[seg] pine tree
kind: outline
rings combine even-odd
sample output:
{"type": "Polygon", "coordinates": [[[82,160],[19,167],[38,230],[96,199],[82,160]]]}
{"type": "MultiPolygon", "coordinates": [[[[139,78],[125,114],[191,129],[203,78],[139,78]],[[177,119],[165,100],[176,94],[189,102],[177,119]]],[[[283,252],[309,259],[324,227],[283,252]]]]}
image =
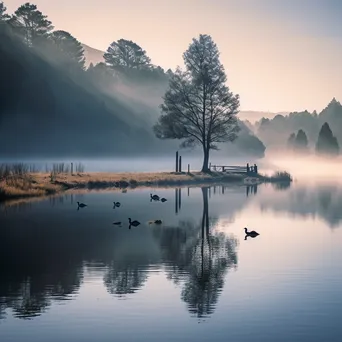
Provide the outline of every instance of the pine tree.
{"type": "Polygon", "coordinates": [[[15,32],[19,35],[23,37],[25,43],[29,46],[36,46],[40,44],[45,39],[54,28],[51,22],[47,18],[47,16],[42,14],[37,8],[37,6],[29,3],[25,3],[25,4],[19,7],[9,21],[15,32]]]}
{"type": "Polygon", "coordinates": [[[84,70],[85,66],[85,62],[84,51],[82,44],[74,37],[69,33],[65,31],[59,30],[53,32],[50,37],[56,47],[60,53],[60,54],[63,59],[63,64],[67,67],[73,67],[77,66],[84,70]]]}
{"type": "Polygon", "coordinates": [[[10,16],[6,13],[7,9],[4,3],[5,2],[0,1],[0,22],[5,22],[9,20],[10,18],[10,16]]]}
{"type": "Polygon", "coordinates": [[[113,69],[117,71],[128,71],[131,69],[145,69],[150,67],[151,60],[147,55],[145,50],[144,50],[137,44],[129,40],[121,39],[116,42],[114,42],[108,47],[107,51],[104,55],[104,59],[107,65],[113,69]]]}
{"type": "Polygon", "coordinates": [[[291,134],[288,139],[287,142],[287,146],[289,149],[293,149],[295,144],[296,135],[295,133],[291,133],[291,134]]]}
{"type": "Polygon", "coordinates": [[[329,124],[326,121],[322,126],[320,131],[319,133],[318,140],[316,146],[316,151],[318,154],[337,155],[339,154],[339,145],[337,140],[334,136],[330,128],[329,124]]]}
{"type": "Polygon", "coordinates": [[[308,141],[306,133],[301,129],[299,131],[298,129],[297,135],[294,142],[294,146],[296,150],[307,150],[308,146],[308,141]]]}

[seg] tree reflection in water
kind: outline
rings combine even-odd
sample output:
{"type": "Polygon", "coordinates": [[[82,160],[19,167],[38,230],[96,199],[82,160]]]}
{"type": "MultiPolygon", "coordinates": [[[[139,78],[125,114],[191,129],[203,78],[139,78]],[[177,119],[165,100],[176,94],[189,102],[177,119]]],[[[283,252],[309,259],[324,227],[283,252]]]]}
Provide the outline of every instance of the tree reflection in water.
{"type": "Polygon", "coordinates": [[[110,294],[121,296],[134,293],[142,287],[146,281],[148,277],[146,266],[142,269],[139,264],[133,263],[126,263],[121,265],[113,263],[113,264],[109,266],[109,269],[104,278],[104,282],[107,289],[110,294]]]}
{"type": "Polygon", "coordinates": [[[212,233],[210,227],[214,226],[218,220],[209,219],[208,192],[209,188],[202,188],[203,204],[203,209],[201,222],[199,226],[192,225],[190,222],[181,224],[179,228],[171,228],[155,229],[153,234],[159,239],[163,252],[163,256],[164,262],[168,265],[167,270],[168,278],[173,280],[175,283],[183,285],[182,292],[182,299],[187,305],[190,313],[200,318],[210,315],[213,313],[220,294],[224,286],[224,279],[226,274],[229,269],[237,266],[237,256],[236,252],[237,244],[237,240],[231,237],[227,237],[224,233],[212,233]]]}

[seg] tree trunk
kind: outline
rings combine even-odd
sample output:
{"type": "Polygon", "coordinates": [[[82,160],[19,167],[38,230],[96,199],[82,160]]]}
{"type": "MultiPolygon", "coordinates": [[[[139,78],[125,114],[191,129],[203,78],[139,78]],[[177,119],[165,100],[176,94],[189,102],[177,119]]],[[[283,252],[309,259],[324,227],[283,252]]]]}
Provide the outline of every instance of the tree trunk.
{"type": "Polygon", "coordinates": [[[209,168],[208,163],[209,165],[209,149],[208,149],[204,147],[203,148],[204,157],[203,161],[202,170],[200,171],[204,172],[208,172],[210,171],[209,168]]]}

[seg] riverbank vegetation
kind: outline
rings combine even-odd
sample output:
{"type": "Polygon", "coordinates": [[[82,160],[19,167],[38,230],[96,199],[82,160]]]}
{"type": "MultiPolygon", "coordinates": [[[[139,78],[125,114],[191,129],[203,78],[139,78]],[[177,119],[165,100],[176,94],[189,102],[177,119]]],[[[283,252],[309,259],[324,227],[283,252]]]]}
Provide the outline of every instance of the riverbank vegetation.
{"type": "MultiPolygon", "coordinates": [[[[33,166],[22,164],[10,164],[0,165],[0,200],[15,198],[44,196],[58,193],[73,189],[102,189],[115,188],[120,189],[155,186],[160,187],[210,184],[217,183],[243,183],[246,178],[252,178],[242,174],[238,174],[222,172],[194,172],[190,173],[184,172],[180,173],[170,172],[122,173],[100,172],[94,172],[90,173],[84,172],[84,166],[80,163],[72,174],[66,164],[61,163],[59,164],[53,164],[52,168],[47,172],[42,171],[33,166]]],[[[279,172],[271,176],[257,175],[257,182],[292,182],[292,177],[286,172],[279,172]]]]}

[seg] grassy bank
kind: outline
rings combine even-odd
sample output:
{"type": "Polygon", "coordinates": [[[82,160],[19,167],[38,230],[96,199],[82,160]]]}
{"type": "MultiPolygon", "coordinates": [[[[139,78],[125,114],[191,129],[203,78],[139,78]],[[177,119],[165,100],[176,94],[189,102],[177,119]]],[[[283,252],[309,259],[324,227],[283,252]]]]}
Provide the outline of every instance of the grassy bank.
{"type": "MultiPolygon", "coordinates": [[[[217,172],[206,173],[196,172],[190,174],[186,173],[174,173],[170,172],[150,173],[78,173],[72,174],[65,172],[57,172],[53,170],[49,172],[32,172],[27,168],[19,171],[17,167],[14,171],[8,171],[5,175],[0,173],[0,200],[28,197],[44,196],[61,192],[72,189],[83,189],[128,188],[157,186],[161,187],[189,185],[201,185],[217,183],[243,183],[246,177],[246,175],[217,172]]],[[[279,173],[271,177],[259,176],[258,182],[272,182],[291,181],[290,176],[286,173],[279,173]]]]}

